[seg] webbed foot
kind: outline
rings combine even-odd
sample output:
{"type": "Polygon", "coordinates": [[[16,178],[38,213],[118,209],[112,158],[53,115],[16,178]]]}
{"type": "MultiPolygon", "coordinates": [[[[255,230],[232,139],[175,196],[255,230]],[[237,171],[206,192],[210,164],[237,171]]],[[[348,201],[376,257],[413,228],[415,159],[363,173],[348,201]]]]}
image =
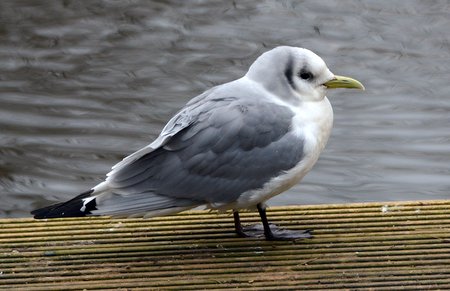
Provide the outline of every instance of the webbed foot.
{"type": "Polygon", "coordinates": [[[263,224],[250,225],[252,226],[244,227],[243,230],[244,234],[248,237],[252,237],[265,238],[272,241],[279,240],[289,240],[308,239],[313,237],[311,231],[312,230],[294,230],[284,229],[274,224],[269,224],[270,229],[269,233],[265,230],[263,224]]]}
{"type": "Polygon", "coordinates": [[[265,238],[272,241],[277,240],[296,240],[301,239],[312,238],[311,230],[293,230],[283,229],[273,224],[268,223],[266,214],[265,209],[262,204],[258,204],[257,207],[263,224],[258,224],[247,227],[242,227],[238,211],[234,211],[234,216],[235,230],[238,236],[243,237],[248,237],[265,238]]]}

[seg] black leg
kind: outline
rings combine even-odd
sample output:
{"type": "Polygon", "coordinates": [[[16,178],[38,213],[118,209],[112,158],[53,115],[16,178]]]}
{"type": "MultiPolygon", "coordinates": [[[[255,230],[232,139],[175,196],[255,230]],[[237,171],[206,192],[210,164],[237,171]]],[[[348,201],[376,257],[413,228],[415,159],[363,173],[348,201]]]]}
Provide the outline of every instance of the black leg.
{"type": "Polygon", "coordinates": [[[248,237],[248,236],[244,231],[241,224],[239,213],[237,210],[235,210],[233,211],[234,221],[235,231],[239,237],[248,237]]]}
{"type": "Polygon", "coordinates": [[[274,237],[270,227],[269,223],[267,219],[266,210],[265,206],[264,206],[260,203],[256,205],[263,225],[264,230],[264,234],[267,240],[274,240],[274,237]]]}

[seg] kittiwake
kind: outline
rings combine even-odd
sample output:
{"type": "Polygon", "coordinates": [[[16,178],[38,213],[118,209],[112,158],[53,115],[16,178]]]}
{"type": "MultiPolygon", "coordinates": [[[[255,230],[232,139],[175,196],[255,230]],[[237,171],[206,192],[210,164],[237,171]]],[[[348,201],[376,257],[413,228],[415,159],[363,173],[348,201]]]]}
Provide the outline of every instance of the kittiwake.
{"type": "Polygon", "coordinates": [[[352,78],[334,75],[319,56],[307,49],[295,47],[281,46],[266,52],[256,59],[244,76],[236,80],[211,88],[188,102],[175,116],[171,118],[160,134],[153,142],[125,158],[114,166],[102,183],[68,201],[32,211],[36,219],[105,215],[121,217],[150,217],[170,214],[200,206],[222,211],[233,210],[236,233],[240,236],[265,236],[266,240],[310,238],[310,231],[283,230],[269,223],[266,216],[266,201],[295,185],[312,169],[329,138],[333,122],[333,110],[326,96],[327,89],[338,88],[348,88],[365,89],[360,82],[352,78]],[[262,221],[262,227],[242,228],[239,216],[239,210],[257,208],[262,221]]]}

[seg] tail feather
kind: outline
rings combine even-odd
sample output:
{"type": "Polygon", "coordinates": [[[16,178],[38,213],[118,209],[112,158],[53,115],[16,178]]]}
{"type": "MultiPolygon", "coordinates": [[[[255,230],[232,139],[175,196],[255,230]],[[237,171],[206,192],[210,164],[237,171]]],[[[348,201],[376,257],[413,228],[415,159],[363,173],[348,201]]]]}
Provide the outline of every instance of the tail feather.
{"type": "Polygon", "coordinates": [[[113,191],[106,191],[96,197],[97,210],[92,210],[92,215],[106,215],[116,217],[127,217],[131,216],[136,217],[148,217],[165,215],[175,213],[201,205],[198,201],[187,199],[182,199],[170,197],[149,192],[135,193],[126,195],[122,194],[118,194],[113,191]]]}
{"type": "Polygon", "coordinates": [[[64,217],[83,217],[90,214],[92,210],[96,210],[96,203],[95,199],[87,200],[84,198],[89,198],[94,191],[93,189],[83,193],[68,201],[52,205],[32,211],[31,214],[33,214],[35,219],[55,218],[64,217]]]}
{"type": "Polygon", "coordinates": [[[195,207],[204,204],[203,202],[187,199],[175,198],[156,194],[152,192],[135,193],[126,195],[122,194],[118,194],[108,189],[101,191],[91,189],[66,202],[59,203],[35,210],[31,212],[35,219],[57,218],[68,217],[77,217],[107,215],[117,217],[148,217],[165,215],[175,213],[195,207]]]}

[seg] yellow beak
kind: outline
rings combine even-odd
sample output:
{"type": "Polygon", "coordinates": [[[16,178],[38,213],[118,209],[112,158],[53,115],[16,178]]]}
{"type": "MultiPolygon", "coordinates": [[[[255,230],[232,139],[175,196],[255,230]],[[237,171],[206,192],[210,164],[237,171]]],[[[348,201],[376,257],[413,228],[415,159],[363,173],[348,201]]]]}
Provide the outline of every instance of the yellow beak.
{"type": "Polygon", "coordinates": [[[358,81],[352,78],[343,76],[335,75],[335,78],[323,84],[325,86],[329,89],[340,88],[351,88],[365,90],[364,86],[358,81]]]}

